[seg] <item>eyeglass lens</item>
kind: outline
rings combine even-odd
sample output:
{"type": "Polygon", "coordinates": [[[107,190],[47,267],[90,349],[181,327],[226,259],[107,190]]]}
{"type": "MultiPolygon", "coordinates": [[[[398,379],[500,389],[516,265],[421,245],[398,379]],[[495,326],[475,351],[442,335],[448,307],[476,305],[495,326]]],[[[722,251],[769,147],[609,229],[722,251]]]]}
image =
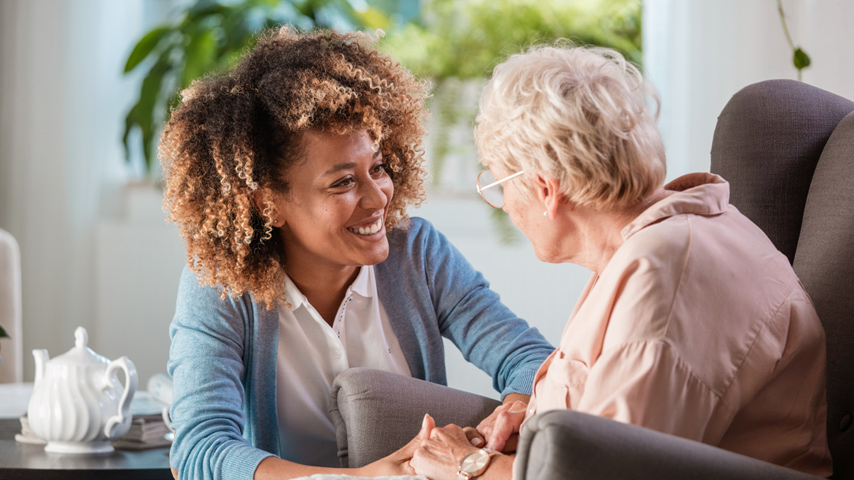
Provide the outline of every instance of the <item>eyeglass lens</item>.
{"type": "MultiPolygon", "coordinates": [[[[481,194],[487,202],[497,209],[503,207],[504,199],[503,184],[499,184],[480,191],[481,194]]],[[[478,185],[481,188],[491,185],[496,182],[496,180],[491,171],[487,169],[480,175],[478,185]]]]}

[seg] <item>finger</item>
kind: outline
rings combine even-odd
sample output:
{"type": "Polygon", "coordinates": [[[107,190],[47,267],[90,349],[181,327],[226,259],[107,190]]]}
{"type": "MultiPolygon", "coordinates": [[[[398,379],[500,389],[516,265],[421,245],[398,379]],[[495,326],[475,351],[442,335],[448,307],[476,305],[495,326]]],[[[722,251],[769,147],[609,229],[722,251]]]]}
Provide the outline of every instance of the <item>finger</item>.
{"type": "Polygon", "coordinates": [[[425,440],[429,439],[432,434],[436,428],[436,421],[431,417],[429,413],[425,413],[424,418],[421,422],[421,429],[418,434],[413,440],[418,442],[419,444],[423,444],[425,440]]]}
{"type": "Polygon", "coordinates": [[[422,426],[418,436],[422,440],[430,438],[432,432],[435,428],[435,421],[429,414],[425,414],[422,422],[422,426]]]}
{"type": "Polygon", "coordinates": [[[485,448],[497,451],[503,451],[507,438],[501,435],[499,431],[495,430],[488,438],[486,447],[485,448]]]}
{"type": "Polygon", "coordinates": [[[514,431],[512,417],[510,414],[505,413],[499,416],[490,435],[487,438],[487,448],[488,448],[498,451],[502,451],[507,440],[514,431]]]}
{"type": "Polygon", "coordinates": [[[484,445],[485,439],[475,428],[471,427],[465,427],[463,430],[466,436],[471,444],[476,447],[480,447],[484,445]]]}
{"type": "Polygon", "coordinates": [[[494,425],[497,419],[502,412],[525,412],[527,409],[527,403],[518,400],[512,402],[501,404],[487,417],[480,422],[477,427],[477,431],[485,438],[487,439],[494,429],[494,425]]]}
{"type": "Polygon", "coordinates": [[[495,421],[498,414],[508,408],[508,406],[504,404],[501,404],[488,416],[479,423],[477,427],[478,431],[482,431],[482,427],[491,426],[495,421]]]}
{"type": "Polygon", "coordinates": [[[492,432],[487,438],[487,447],[501,452],[507,440],[513,433],[518,433],[525,414],[524,412],[517,412],[507,411],[499,415],[492,432]]]}

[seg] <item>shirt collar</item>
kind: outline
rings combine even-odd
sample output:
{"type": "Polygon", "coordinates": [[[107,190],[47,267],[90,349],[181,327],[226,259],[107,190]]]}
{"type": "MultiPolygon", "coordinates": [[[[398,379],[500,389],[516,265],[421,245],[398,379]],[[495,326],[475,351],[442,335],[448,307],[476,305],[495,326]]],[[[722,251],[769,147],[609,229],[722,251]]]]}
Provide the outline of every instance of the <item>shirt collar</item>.
{"type": "Polygon", "coordinates": [[[292,310],[297,310],[306,300],[305,296],[301,292],[286,273],[284,274],[285,288],[285,292],[288,303],[290,303],[292,310]]]}
{"type": "Polygon", "coordinates": [[[709,173],[692,173],[678,178],[665,186],[665,190],[676,191],[664,199],[652,205],[620,231],[624,241],[642,229],[651,224],[673,216],[687,213],[708,216],[721,214],[727,210],[729,202],[729,184],[722,177],[709,173]]]}
{"type": "Polygon", "coordinates": [[[373,297],[375,292],[374,272],[374,268],[371,264],[360,267],[360,271],[356,278],[351,285],[350,288],[352,292],[364,297],[373,297]]]}
{"type": "MultiPolygon", "coordinates": [[[[349,290],[363,297],[373,297],[376,291],[374,279],[374,270],[372,265],[361,266],[359,273],[350,286],[349,290]]],[[[301,292],[285,272],[285,291],[286,297],[294,310],[298,309],[307,300],[301,292]]]]}

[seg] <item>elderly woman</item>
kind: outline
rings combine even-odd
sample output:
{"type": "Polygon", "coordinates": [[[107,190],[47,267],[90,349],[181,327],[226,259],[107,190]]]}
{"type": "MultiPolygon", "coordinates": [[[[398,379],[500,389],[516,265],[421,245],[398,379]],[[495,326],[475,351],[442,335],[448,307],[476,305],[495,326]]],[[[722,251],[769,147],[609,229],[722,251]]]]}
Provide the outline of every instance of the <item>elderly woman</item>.
{"type": "MultiPolygon", "coordinates": [[[[348,367],[371,367],[440,383],[446,380],[442,336],[454,341],[466,358],[490,374],[505,400],[527,398],[536,370],[553,348],[533,329],[511,313],[446,238],[424,220],[407,217],[406,208],[423,200],[422,121],[426,88],[398,63],[376,51],[368,35],[325,32],[301,33],[285,28],[266,33],[232,71],[196,82],[186,92],[166,127],[161,146],[166,184],[165,206],[187,244],[188,265],[180,281],[168,369],[176,385],[171,413],[176,433],[170,462],[181,478],[215,479],[286,478],[338,471],[336,437],[329,410],[332,379],[348,367]]],[[[381,475],[412,473],[408,463],[411,451],[405,450],[350,474],[381,475]]]]}
{"type": "MultiPolygon", "coordinates": [[[[638,70],[616,52],[600,48],[574,48],[557,45],[541,47],[512,57],[496,68],[482,95],[475,136],[485,170],[478,179],[478,189],[490,204],[507,212],[516,226],[529,238],[539,259],[550,263],[572,262],[594,272],[574,309],[557,348],[538,371],[530,405],[504,405],[478,427],[489,449],[501,450],[527,417],[552,409],[575,409],[721,447],[731,451],[826,477],[831,471],[825,432],[825,351],[823,330],[810,300],[787,261],[758,228],[728,203],[728,182],[706,172],[686,175],[664,186],[665,158],[662,140],[645,102],[646,93],[659,101],[638,70]]],[[[460,428],[433,429],[429,418],[421,436],[426,437],[410,464],[433,480],[464,474],[486,478],[511,478],[512,457],[474,449],[460,428]],[[490,465],[466,470],[477,456],[490,465]]]]}

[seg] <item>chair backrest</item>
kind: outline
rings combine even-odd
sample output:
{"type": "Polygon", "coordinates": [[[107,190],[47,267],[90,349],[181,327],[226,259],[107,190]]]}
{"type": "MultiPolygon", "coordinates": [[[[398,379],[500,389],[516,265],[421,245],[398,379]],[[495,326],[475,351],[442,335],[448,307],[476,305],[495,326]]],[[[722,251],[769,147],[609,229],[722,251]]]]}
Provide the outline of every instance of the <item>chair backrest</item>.
{"type": "Polygon", "coordinates": [[[23,382],[23,358],[21,304],[21,280],[20,253],[18,245],[13,236],[4,230],[0,229],[0,323],[12,338],[0,340],[0,383],[23,382]]]}
{"type": "Polygon", "coordinates": [[[801,82],[786,80],[772,80],[750,85],[733,96],[718,118],[711,151],[711,170],[728,180],[731,187],[731,203],[760,227],[789,259],[813,301],[827,336],[827,386],[828,412],[827,435],[834,462],[834,480],[854,478],[854,429],[851,424],[854,413],[854,356],[849,352],[854,345],[854,190],[854,102],[801,82]]]}

